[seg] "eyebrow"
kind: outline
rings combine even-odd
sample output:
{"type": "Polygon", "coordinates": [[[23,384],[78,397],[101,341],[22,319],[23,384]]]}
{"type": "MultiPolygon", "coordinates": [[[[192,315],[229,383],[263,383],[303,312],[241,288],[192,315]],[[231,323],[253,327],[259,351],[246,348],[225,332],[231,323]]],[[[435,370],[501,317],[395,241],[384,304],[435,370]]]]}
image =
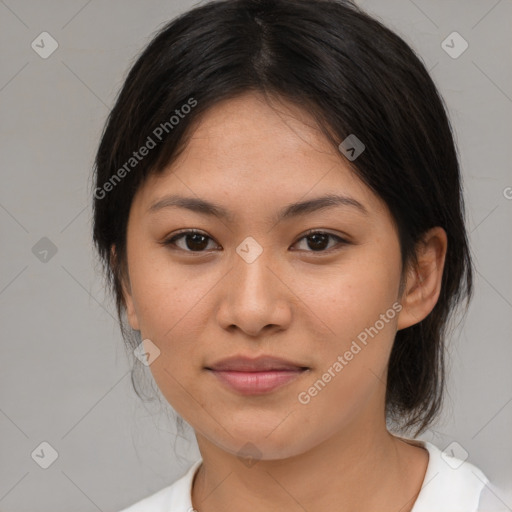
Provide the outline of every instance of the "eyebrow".
{"type": "MultiPolygon", "coordinates": [[[[364,205],[352,197],[333,194],[329,194],[320,197],[300,202],[292,203],[281,209],[275,216],[268,219],[276,223],[284,220],[329,208],[342,206],[355,208],[367,216],[368,212],[364,205]]],[[[166,208],[174,207],[178,207],[190,210],[204,215],[213,216],[233,223],[235,217],[232,212],[217,204],[198,198],[175,195],[170,195],[158,200],[149,207],[148,212],[153,213],[166,208]]]]}

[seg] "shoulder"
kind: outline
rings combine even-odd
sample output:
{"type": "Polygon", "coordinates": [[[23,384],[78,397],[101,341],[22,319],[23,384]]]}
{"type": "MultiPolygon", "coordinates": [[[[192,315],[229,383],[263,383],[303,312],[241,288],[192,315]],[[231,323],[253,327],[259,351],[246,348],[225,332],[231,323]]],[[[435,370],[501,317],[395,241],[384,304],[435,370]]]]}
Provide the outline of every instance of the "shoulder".
{"type": "Polygon", "coordinates": [[[481,470],[466,460],[467,454],[457,454],[449,446],[443,452],[431,442],[415,440],[412,442],[423,447],[429,452],[429,462],[420,493],[411,512],[430,512],[434,509],[438,512],[477,512],[479,505],[480,497],[483,490],[490,482],[481,470]]]}
{"type": "Polygon", "coordinates": [[[121,512],[168,512],[172,510],[172,512],[189,512],[193,510],[191,499],[192,482],[196,472],[202,462],[201,458],[193,464],[182,477],[177,480],[171,485],[162,489],[155,493],[120,511],[121,512]]]}

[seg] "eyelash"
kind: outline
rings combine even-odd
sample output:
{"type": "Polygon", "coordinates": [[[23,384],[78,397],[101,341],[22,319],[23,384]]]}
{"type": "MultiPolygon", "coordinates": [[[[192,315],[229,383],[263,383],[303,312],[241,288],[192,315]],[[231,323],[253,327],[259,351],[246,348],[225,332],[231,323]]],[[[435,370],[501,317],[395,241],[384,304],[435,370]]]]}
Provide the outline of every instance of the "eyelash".
{"type": "MultiPolygon", "coordinates": [[[[161,242],[161,244],[168,247],[173,246],[179,250],[194,254],[202,254],[206,252],[205,250],[201,251],[193,251],[177,247],[175,242],[181,238],[183,238],[187,235],[199,234],[213,241],[213,239],[201,231],[195,230],[185,230],[161,242]]],[[[319,230],[309,230],[300,237],[294,245],[304,239],[316,234],[325,235],[338,240],[338,246],[348,245],[350,242],[340,236],[327,232],[319,230]]],[[[342,248],[334,246],[329,249],[318,251],[304,251],[314,254],[329,254],[334,250],[338,250],[342,248]]]]}

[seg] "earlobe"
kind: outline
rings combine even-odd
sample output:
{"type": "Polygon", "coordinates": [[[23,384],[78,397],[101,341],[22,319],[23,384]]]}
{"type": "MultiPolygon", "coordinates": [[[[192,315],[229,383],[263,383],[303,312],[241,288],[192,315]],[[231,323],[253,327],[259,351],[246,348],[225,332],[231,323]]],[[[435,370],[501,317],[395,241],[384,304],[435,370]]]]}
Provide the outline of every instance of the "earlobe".
{"type": "Polygon", "coordinates": [[[130,292],[126,292],[124,282],[123,283],[123,293],[126,310],[127,319],[132,329],[139,331],[140,329],[137,315],[135,309],[133,298],[132,294],[130,292]]]}
{"type": "Polygon", "coordinates": [[[447,236],[443,228],[435,227],[426,232],[418,244],[416,249],[417,263],[414,267],[409,268],[403,294],[400,302],[403,308],[399,314],[397,326],[398,330],[411,326],[420,322],[430,314],[438,300],[441,290],[442,279],[447,249],[447,236]]]}
{"type": "MultiPolygon", "coordinates": [[[[140,330],[137,315],[135,309],[132,293],[131,284],[129,280],[129,276],[119,268],[119,271],[116,271],[116,274],[120,280],[124,304],[125,304],[127,319],[132,329],[136,330],[140,330]]],[[[118,269],[117,265],[118,265],[117,255],[115,245],[112,245],[110,259],[112,268],[118,269]]]]}

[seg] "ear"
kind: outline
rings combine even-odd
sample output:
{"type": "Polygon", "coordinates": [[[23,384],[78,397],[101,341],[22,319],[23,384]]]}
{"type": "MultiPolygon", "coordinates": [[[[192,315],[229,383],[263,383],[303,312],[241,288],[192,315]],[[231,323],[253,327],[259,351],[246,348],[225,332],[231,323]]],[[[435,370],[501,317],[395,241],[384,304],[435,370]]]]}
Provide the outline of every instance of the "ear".
{"type": "Polygon", "coordinates": [[[135,330],[140,330],[138,320],[135,309],[128,272],[123,271],[123,269],[118,267],[119,264],[115,245],[112,245],[110,257],[111,267],[116,269],[116,273],[119,277],[120,280],[127,317],[130,325],[135,330]]]}
{"type": "Polygon", "coordinates": [[[416,251],[417,259],[417,265],[408,269],[404,291],[400,300],[402,307],[398,317],[397,329],[400,330],[418,323],[428,316],[433,309],[440,295],[443,272],[447,249],[447,235],[442,227],[434,227],[425,234],[417,245],[416,251]]]}

